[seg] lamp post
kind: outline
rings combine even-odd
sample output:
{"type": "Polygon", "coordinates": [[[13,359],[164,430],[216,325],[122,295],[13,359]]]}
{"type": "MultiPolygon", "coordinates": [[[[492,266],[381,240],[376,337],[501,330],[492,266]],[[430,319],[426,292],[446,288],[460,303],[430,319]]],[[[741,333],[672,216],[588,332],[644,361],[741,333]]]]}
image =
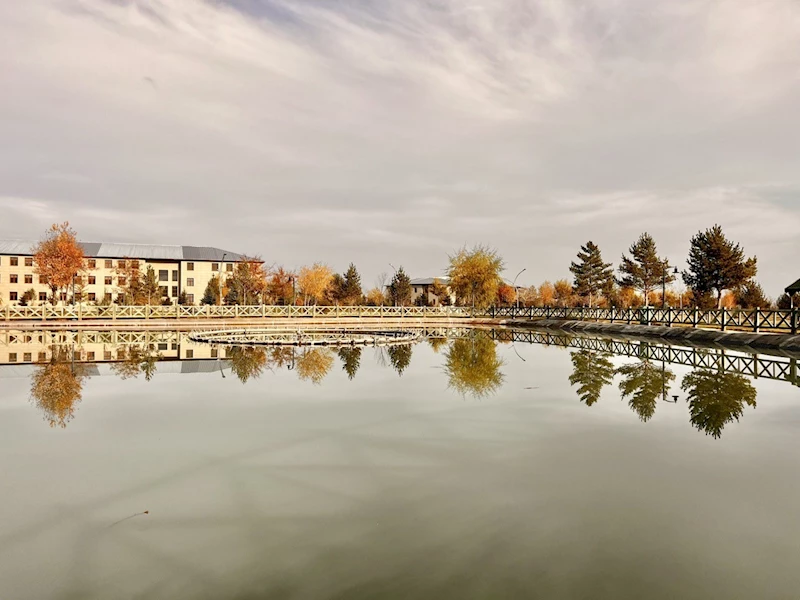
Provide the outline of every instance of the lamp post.
{"type": "MultiPolygon", "coordinates": [[[[396,295],[393,290],[392,294],[395,308],[396,306],[397,308],[397,300],[396,295]]],[[[397,269],[390,263],[388,263],[390,267],[394,270],[395,275],[395,279],[397,275],[397,269]]],[[[390,289],[392,289],[391,286],[390,284],[390,289]]]]}
{"type": "Polygon", "coordinates": [[[218,305],[222,306],[222,274],[224,270],[224,263],[227,253],[223,253],[221,262],[219,266],[218,283],[218,305]]]}
{"type": "Polygon", "coordinates": [[[516,302],[516,308],[519,309],[519,295],[517,291],[516,283],[517,279],[522,273],[526,271],[526,268],[523,268],[515,277],[512,284],[513,287],[515,292],[516,302]]]}
{"type": "MultiPolygon", "coordinates": [[[[662,270],[662,309],[666,309],[666,279],[668,268],[668,261],[664,261],[664,267],[662,270]]],[[[671,274],[678,275],[678,270],[676,266],[671,274]]]]}

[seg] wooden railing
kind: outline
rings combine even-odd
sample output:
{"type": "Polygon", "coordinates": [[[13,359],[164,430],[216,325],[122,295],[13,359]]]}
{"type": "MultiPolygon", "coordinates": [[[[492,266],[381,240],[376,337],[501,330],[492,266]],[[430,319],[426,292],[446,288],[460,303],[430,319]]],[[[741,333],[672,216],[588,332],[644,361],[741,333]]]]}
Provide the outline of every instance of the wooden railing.
{"type": "Polygon", "coordinates": [[[625,309],[613,308],[609,309],[580,307],[576,308],[494,307],[488,311],[488,316],[495,318],[522,319],[555,319],[651,325],[661,325],[671,327],[675,325],[718,329],[722,331],[729,329],[736,329],[757,332],[764,330],[797,333],[800,322],[800,310],[734,309],[724,309],[705,310],[694,308],[662,308],[648,307],[625,309]]]}
{"type": "Polygon", "coordinates": [[[463,318],[471,316],[469,308],[455,307],[401,307],[379,306],[270,306],[266,305],[202,306],[131,306],[117,305],[101,306],[87,305],[47,306],[8,306],[0,308],[0,319],[7,321],[108,320],[191,319],[219,319],[287,317],[308,318],[322,317],[327,318],[349,317],[406,318],[463,318]]]}

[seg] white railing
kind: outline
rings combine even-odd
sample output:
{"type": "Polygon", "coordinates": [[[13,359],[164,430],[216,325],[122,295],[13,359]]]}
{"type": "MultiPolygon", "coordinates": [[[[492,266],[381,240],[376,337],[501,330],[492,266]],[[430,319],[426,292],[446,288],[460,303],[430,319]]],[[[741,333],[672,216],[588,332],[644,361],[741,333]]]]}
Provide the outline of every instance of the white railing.
{"type": "Polygon", "coordinates": [[[26,306],[8,305],[0,309],[0,320],[11,321],[112,320],[187,319],[292,318],[464,318],[471,316],[471,309],[463,307],[401,307],[379,306],[271,306],[267,305],[201,306],[134,306],[116,305],[102,306],[86,305],[48,306],[26,306]]]}

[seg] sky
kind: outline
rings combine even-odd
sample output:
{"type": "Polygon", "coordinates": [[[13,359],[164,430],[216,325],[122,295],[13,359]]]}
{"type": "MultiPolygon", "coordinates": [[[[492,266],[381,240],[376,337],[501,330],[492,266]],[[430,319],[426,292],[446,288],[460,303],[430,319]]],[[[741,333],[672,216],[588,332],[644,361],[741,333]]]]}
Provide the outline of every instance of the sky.
{"type": "Polygon", "coordinates": [[[321,260],[340,272],[354,261],[367,288],[401,264],[413,278],[442,275],[449,255],[464,245],[489,244],[506,259],[505,277],[526,285],[564,277],[581,244],[593,240],[613,264],[641,232],[648,231],[670,262],[684,268],[691,236],[717,223],[759,261],[759,279],[772,297],[800,275],[800,4],[795,0],[396,0],[162,0],[35,0],[0,3],[0,239],[38,239],[51,223],[69,221],[83,240],[217,246],[291,268],[321,260]]]}

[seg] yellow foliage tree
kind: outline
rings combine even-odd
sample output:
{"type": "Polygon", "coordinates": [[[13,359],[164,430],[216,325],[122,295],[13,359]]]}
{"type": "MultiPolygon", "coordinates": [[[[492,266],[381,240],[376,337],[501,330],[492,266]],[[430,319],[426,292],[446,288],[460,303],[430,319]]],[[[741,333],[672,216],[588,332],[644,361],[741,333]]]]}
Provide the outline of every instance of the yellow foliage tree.
{"type": "Polygon", "coordinates": [[[311,381],[314,385],[319,385],[328,374],[334,363],[334,353],[328,348],[311,348],[306,350],[296,359],[296,370],[298,377],[302,380],[311,381]]]}
{"type": "Polygon", "coordinates": [[[73,365],[69,360],[69,348],[54,345],[50,362],[37,367],[31,378],[31,387],[30,396],[33,403],[44,413],[44,417],[51,427],[59,426],[63,428],[74,416],[75,405],[81,400],[84,375],[81,364],[73,365]]]}
{"type": "Polygon", "coordinates": [[[311,303],[316,304],[322,301],[325,297],[333,278],[333,273],[329,266],[322,263],[315,263],[315,264],[301,268],[297,280],[298,285],[304,297],[305,304],[311,303]]]}

